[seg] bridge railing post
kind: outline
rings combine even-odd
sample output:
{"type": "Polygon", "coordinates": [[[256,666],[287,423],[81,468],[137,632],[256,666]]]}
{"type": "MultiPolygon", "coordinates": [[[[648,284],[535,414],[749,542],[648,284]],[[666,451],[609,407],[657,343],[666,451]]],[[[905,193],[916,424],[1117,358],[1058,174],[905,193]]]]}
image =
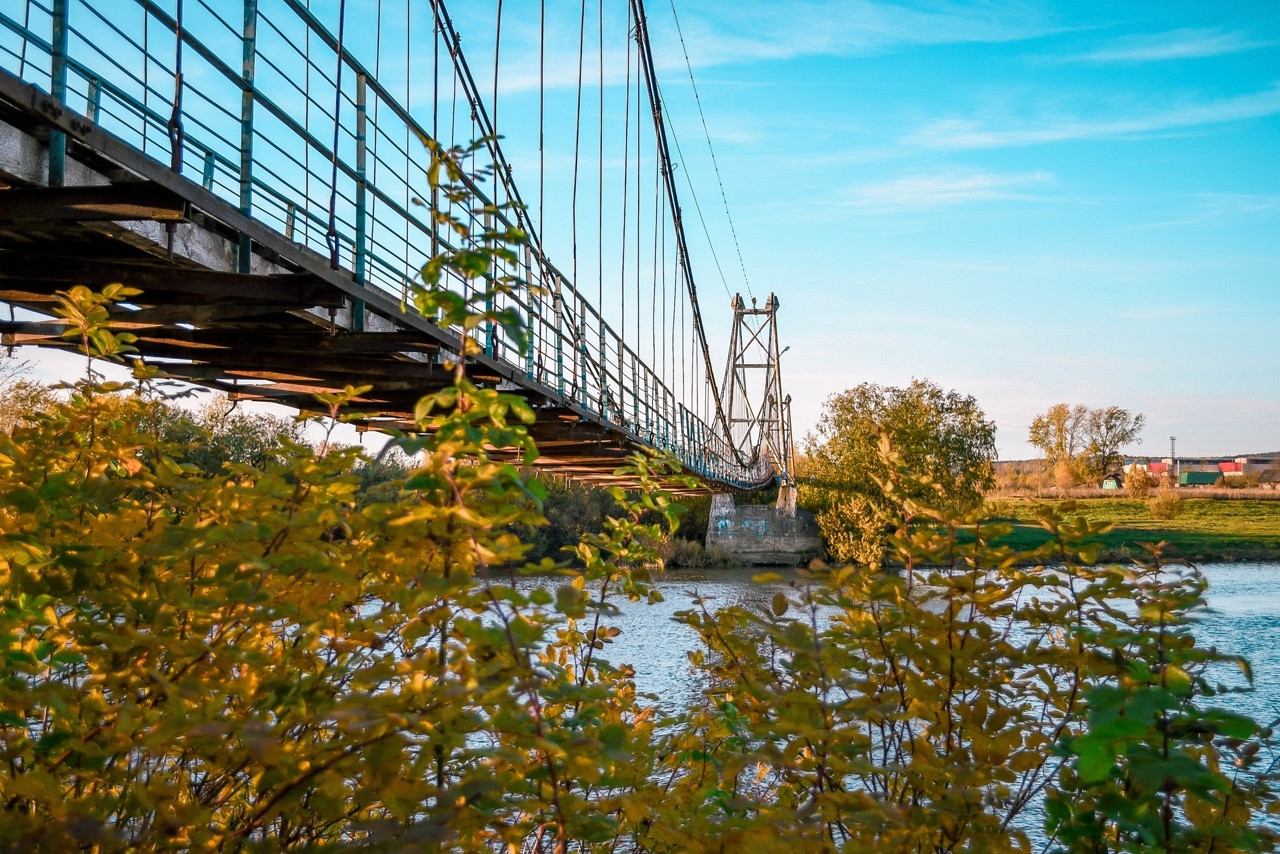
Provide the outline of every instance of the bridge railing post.
{"type": "MultiPolygon", "coordinates": [[[[53,0],[52,7],[51,58],[51,95],[58,101],[65,104],[67,88],[67,58],[69,29],[68,14],[68,0],[53,0]]],[[[48,184],[52,187],[61,187],[65,181],[66,137],[64,132],[55,130],[50,135],[48,149],[48,184]]]]}
{"type": "Polygon", "coordinates": [[[579,402],[585,408],[589,408],[589,397],[587,383],[587,364],[588,354],[586,338],[586,313],[585,304],[579,299],[578,339],[579,343],[578,369],[579,402]]]}
{"type": "MultiPolygon", "coordinates": [[[[609,374],[607,360],[604,315],[597,316],[598,322],[597,328],[598,336],[598,355],[600,371],[599,379],[598,410],[602,416],[607,417],[608,401],[611,396],[609,392],[609,374]]],[[[602,311],[602,307],[597,305],[597,311],[602,311]]]]}
{"type": "Polygon", "coordinates": [[[563,350],[564,336],[564,317],[562,291],[558,277],[556,283],[556,292],[554,297],[555,309],[556,368],[557,374],[557,391],[562,398],[565,392],[564,373],[564,354],[563,350]]]}
{"type": "MultiPolygon", "coordinates": [[[[485,304],[486,312],[492,312],[494,308],[494,286],[500,274],[498,266],[501,262],[495,258],[493,272],[489,274],[490,278],[485,304]]],[[[486,322],[485,339],[485,354],[491,358],[495,357],[496,347],[496,330],[495,323],[491,320],[486,322]]],[[[486,233],[491,233],[495,226],[492,212],[485,212],[482,225],[486,233]]]]}
{"type": "Polygon", "coordinates": [[[206,190],[212,192],[214,188],[215,172],[216,164],[214,151],[206,149],[203,159],[201,185],[206,190]]]}
{"type": "Polygon", "coordinates": [[[646,440],[649,444],[653,444],[654,438],[654,412],[652,404],[652,394],[653,392],[650,374],[646,370],[644,383],[645,389],[645,434],[646,440]]]}
{"type": "Polygon", "coordinates": [[[682,403],[677,402],[677,411],[676,409],[677,424],[676,445],[673,451],[682,464],[685,464],[684,453],[685,445],[685,411],[682,403]]]}
{"type": "Polygon", "coordinates": [[[673,434],[671,418],[672,413],[670,408],[671,400],[670,396],[664,394],[663,444],[664,450],[669,451],[673,450],[672,434],[673,434]]]}
{"type": "MultiPolygon", "coordinates": [[[[252,188],[254,117],[255,95],[256,37],[258,18],[258,0],[244,0],[242,39],[242,94],[240,122],[239,208],[246,217],[252,215],[252,188]]],[[[237,265],[240,273],[251,273],[252,240],[246,235],[240,235],[237,265]]]]}
{"type": "Polygon", "coordinates": [[[639,378],[638,357],[634,352],[631,356],[632,378],[631,388],[632,402],[632,428],[638,435],[640,431],[639,404],[639,378]]]}
{"type": "Polygon", "coordinates": [[[538,333],[537,325],[540,314],[540,298],[532,283],[532,248],[526,244],[524,248],[524,266],[525,280],[529,285],[528,293],[529,299],[528,338],[526,348],[526,376],[529,380],[534,378],[535,351],[537,349],[538,333]]]}
{"type": "Polygon", "coordinates": [[[100,119],[101,109],[101,81],[96,77],[91,77],[88,82],[88,90],[86,100],[86,114],[94,123],[98,123],[100,119]]]}
{"type": "MultiPolygon", "coordinates": [[[[355,78],[356,90],[356,130],[355,134],[356,154],[355,221],[353,279],[357,285],[365,286],[367,278],[367,202],[368,192],[367,169],[367,76],[363,73],[357,73],[355,78]]],[[[364,301],[355,300],[352,306],[351,327],[353,331],[364,331],[364,301]]]]}
{"type": "Polygon", "coordinates": [[[705,471],[705,463],[703,457],[704,451],[701,439],[701,428],[700,421],[695,421],[692,426],[691,435],[691,440],[694,453],[693,457],[697,470],[701,473],[705,471]]]}

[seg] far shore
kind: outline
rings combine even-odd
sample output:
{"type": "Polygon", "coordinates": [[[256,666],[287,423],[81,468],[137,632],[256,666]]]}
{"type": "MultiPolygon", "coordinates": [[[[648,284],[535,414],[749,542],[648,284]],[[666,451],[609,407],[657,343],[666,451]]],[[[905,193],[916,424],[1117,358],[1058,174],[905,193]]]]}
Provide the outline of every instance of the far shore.
{"type": "MultiPolygon", "coordinates": [[[[1092,520],[1110,523],[1113,529],[1098,538],[1103,546],[1100,559],[1109,560],[1141,559],[1149,553],[1143,544],[1165,543],[1164,557],[1182,558],[1197,563],[1222,562],[1280,562],[1280,497],[1273,492],[1265,498],[1231,495],[1228,501],[1216,495],[1204,495],[1210,490],[1180,490],[1183,500],[1177,516],[1171,519],[1155,519],[1144,501],[1130,498],[1128,494],[1064,498],[989,497],[988,501],[1014,525],[1014,531],[1003,543],[1018,549],[1031,549],[1046,541],[1049,535],[1035,524],[1031,505],[1038,502],[1057,503],[1067,500],[1077,501],[1076,513],[1092,520]]],[[[1214,490],[1213,492],[1237,493],[1245,490],[1214,490]]]]}
{"type": "MultiPolygon", "coordinates": [[[[1129,493],[1123,489],[1106,490],[1096,486],[1078,486],[1065,489],[1057,487],[1048,487],[1033,489],[991,490],[986,495],[988,501],[1015,500],[1063,500],[1100,499],[1133,500],[1129,493]]],[[[1214,488],[1181,487],[1175,491],[1186,500],[1201,499],[1238,501],[1243,500],[1266,501],[1280,501],[1280,489],[1248,488],[1214,488]]],[[[1148,490],[1148,497],[1155,497],[1160,491],[1155,488],[1148,490]]]]}

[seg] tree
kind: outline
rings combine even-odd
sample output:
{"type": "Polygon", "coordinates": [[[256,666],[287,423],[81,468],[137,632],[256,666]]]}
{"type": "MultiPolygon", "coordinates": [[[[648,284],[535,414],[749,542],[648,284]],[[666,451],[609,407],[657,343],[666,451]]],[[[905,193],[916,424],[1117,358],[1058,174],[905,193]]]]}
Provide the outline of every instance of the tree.
{"type": "Polygon", "coordinates": [[[617,512],[618,506],[612,495],[602,487],[551,476],[540,476],[536,471],[526,471],[525,477],[538,481],[544,493],[540,500],[543,524],[521,530],[519,535],[530,547],[529,558],[538,560],[544,557],[559,559],[566,547],[576,546],[584,534],[602,531],[604,520],[617,512]]]}
{"type": "Polygon", "coordinates": [[[1145,416],[1140,413],[1132,413],[1115,405],[1091,411],[1084,428],[1087,441],[1086,455],[1091,472],[1100,477],[1110,472],[1119,461],[1121,448],[1128,444],[1141,441],[1139,436],[1145,424],[1145,416]]]}
{"type": "MultiPolygon", "coordinates": [[[[618,511],[578,544],[576,570],[548,562],[527,569],[571,574],[559,587],[507,585],[506,567],[521,565],[528,548],[510,530],[540,522],[538,507],[522,500],[538,490],[492,448],[514,449],[527,465],[537,455],[526,426],[536,417],[522,398],[471,383],[459,358],[453,384],[418,401],[413,433],[392,440],[415,468],[372,504],[357,503],[359,448],[316,449],[284,437],[265,467],[231,460],[214,473],[178,459],[188,446],[147,428],[152,402],[139,392],[159,374],[139,361],[132,383],[105,383],[92,370],[52,407],[0,438],[0,849],[49,851],[440,849],[481,852],[549,843],[566,854],[571,840],[600,840],[616,821],[599,797],[611,787],[631,792],[647,784],[656,717],[638,700],[629,669],[610,666],[602,651],[618,631],[607,624],[615,597],[661,599],[647,584],[655,552],[644,544],[673,527],[678,510],[653,475],[674,476],[668,463],[635,458],[619,472],[641,484],[635,497],[613,489],[618,511]]],[[[463,276],[466,296],[442,294],[438,275],[423,274],[432,301],[461,332],[461,353],[471,351],[466,332],[484,323],[520,324],[518,315],[488,308],[505,287],[485,235],[473,238],[465,223],[486,221],[498,209],[485,205],[449,221],[469,249],[431,260],[463,276]]],[[[98,294],[78,286],[63,294],[57,309],[90,360],[120,360],[133,336],[111,332],[109,304],[138,293],[114,284],[98,294]]],[[[350,387],[316,397],[329,412],[330,431],[343,406],[369,389],[350,387]]],[[[212,440],[209,429],[196,424],[195,445],[212,440]]]]}
{"type": "Polygon", "coordinates": [[[1135,464],[1128,471],[1125,476],[1124,483],[1125,489],[1132,498],[1139,499],[1145,499],[1148,495],[1152,483],[1151,478],[1146,468],[1135,464]]]}
{"type": "MultiPolygon", "coordinates": [[[[1272,730],[1215,704],[1223,666],[1248,663],[1198,645],[1193,632],[1206,585],[1195,568],[1152,561],[1132,568],[1092,565],[1103,524],[1038,507],[1049,542],[1019,555],[997,544],[1012,528],[985,513],[937,510],[947,491],[880,433],[878,456],[896,573],[858,566],[812,568],[763,603],[699,600],[674,616],[701,638],[689,657],[699,687],[675,715],[636,689],[632,668],[603,657],[619,633],[617,599],[661,601],[651,582],[655,542],[674,525],[679,510],[660,486],[675,470],[639,457],[620,473],[641,483],[635,494],[609,489],[617,510],[574,548],[574,564],[520,565],[529,550],[511,531],[539,523],[535,483],[492,448],[536,454],[526,429],[535,414],[521,399],[459,377],[417,404],[415,433],[392,438],[413,468],[370,503],[357,502],[359,447],[318,450],[287,440],[264,468],[233,461],[215,474],[173,459],[184,447],[142,428],[150,404],[133,385],[81,380],[67,398],[0,438],[0,849],[38,851],[405,850],[608,854],[615,851],[790,854],[845,852],[1031,851],[1029,818],[1043,802],[1046,833],[1064,851],[1252,852],[1275,849],[1272,730]]],[[[321,396],[332,415],[367,388],[321,396]]]]}
{"type": "Polygon", "coordinates": [[[1045,413],[1032,420],[1029,432],[1029,442],[1044,452],[1047,466],[1056,485],[1062,488],[1074,486],[1081,478],[1082,474],[1079,456],[1086,444],[1084,436],[1090,410],[1082,405],[1060,403],[1053,406],[1045,413]]]}
{"type": "Polygon", "coordinates": [[[838,560],[873,564],[881,562],[889,529],[883,514],[890,504],[885,488],[890,471],[881,452],[881,436],[902,459],[902,469],[922,479],[912,488],[914,497],[958,512],[971,509],[982,503],[983,491],[994,483],[995,425],[989,421],[973,397],[942,389],[928,380],[913,380],[909,387],[899,388],[866,383],[828,398],[816,432],[806,438],[804,476],[800,479],[801,501],[816,514],[831,555],[838,560]]]}
{"type": "Polygon", "coordinates": [[[1062,461],[1073,462],[1085,444],[1084,434],[1089,415],[1089,409],[1082,405],[1071,406],[1065,403],[1060,403],[1051,407],[1046,413],[1036,416],[1030,426],[1029,443],[1043,451],[1050,467],[1057,467],[1062,461]]]}
{"type": "Polygon", "coordinates": [[[13,358],[4,358],[0,363],[0,432],[11,433],[19,424],[28,423],[33,415],[49,410],[57,401],[57,396],[52,388],[29,379],[32,367],[29,361],[19,361],[13,358]]]}
{"type": "MultiPolygon", "coordinates": [[[[1025,554],[995,544],[1012,530],[972,504],[995,430],[970,399],[919,382],[906,389],[861,388],[832,399],[819,467],[859,430],[873,428],[878,508],[901,572],[814,566],[762,606],[747,601],[713,609],[704,597],[675,616],[702,640],[688,657],[701,689],[674,715],[637,691],[632,668],[606,660],[620,599],[662,601],[652,583],[653,543],[674,526],[680,511],[660,486],[677,474],[672,464],[636,457],[619,474],[640,484],[636,493],[608,490],[618,509],[574,548],[574,566],[544,562],[522,568],[540,579],[516,582],[527,547],[511,531],[539,523],[538,486],[494,448],[536,456],[527,428],[536,415],[522,398],[470,383],[460,359],[452,383],[417,402],[414,431],[391,439],[413,467],[369,503],[358,502],[360,448],[317,449],[286,439],[265,467],[232,461],[213,474],[174,458],[187,447],[144,428],[151,401],[137,393],[156,373],[138,362],[134,383],[103,383],[91,371],[67,395],[0,438],[0,849],[53,852],[334,850],[488,852],[846,852],[1031,851],[1026,815],[1043,802],[1047,837],[1065,851],[1251,852],[1276,849],[1272,728],[1214,705],[1223,666],[1248,663],[1198,645],[1193,632],[1206,584],[1195,568],[1152,561],[1132,568],[1093,565],[1101,523],[1037,508],[1051,541],[1025,554]]],[[[73,287],[58,309],[93,359],[117,359],[129,340],[111,333],[106,303],[134,295],[115,284],[100,294],[73,287]]],[[[444,312],[469,323],[510,321],[486,308],[501,280],[486,250],[446,259],[475,286],[444,312]]],[[[334,423],[343,407],[368,389],[316,395],[334,423]]]]}
{"type": "Polygon", "coordinates": [[[224,395],[218,393],[194,408],[184,409],[161,400],[153,401],[146,426],[162,438],[182,446],[180,461],[194,465],[207,474],[214,475],[222,471],[225,465],[240,463],[260,468],[281,460],[285,443],[305,441],[305,424],[295,418],[240,409],[224,395]]]}
{"type": "Polygon", "coordinates": [[[799,852],[1056,852],[1066,854],[1275,851],[1267,814],[1275,805],[1272,730],[1220,706],[1220,673],[1242,662],[1195,643],[1195,613],[1204,607],[1205,578],[1192,568],[1164,565],[1156,549],[1148,562],[1129,567],[1093,565],[1094,539],[1108,527],[1040,505],[1035,512],[1052,539],[1034,552],[1014,555],[994,544],[1012,529],[977,510],[960,517],[905,498],[913,476],[897,470],[892,548],[900,573],[855,566],[814,568],[767,603],[713,608],[704,600],[676,617],[697,631],[705,649],[689,656],[709,684],[701,706],[661,753],[674,785],[640,850],[799,852]],[[1030,817],[1042,810],[1045,831],[1033,848],[1030,817]],[[1054,567],[1053,572],[1028,571],[1019,561],[1054,567]],[[713,837],[723,848],[687,843],[713,837]]]}
{"type": "Polygon", "coordinates": [[[1114,406],[1092,410],[1084,405],[1060,403],[1034,418],[1029,429],[1028,442],[1042,451],[1058,485],[1066,488],[1085,478],[1103,476],[1110,472],[1119,460],[1119,451],[1125,445],[1136,441],[1145,423],[1145,416],[1114,406]]]}

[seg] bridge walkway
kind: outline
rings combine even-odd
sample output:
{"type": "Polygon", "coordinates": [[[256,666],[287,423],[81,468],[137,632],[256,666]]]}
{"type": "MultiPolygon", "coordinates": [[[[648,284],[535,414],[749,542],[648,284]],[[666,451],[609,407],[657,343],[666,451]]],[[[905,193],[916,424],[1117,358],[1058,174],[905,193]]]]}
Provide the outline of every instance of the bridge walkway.
{"type": "MultiPolygon", "coordinates": [[[[227,393],[235,399],[269,401],[304,410],[317,410],[316,393],[339,390],[348,384],[373,386],[352,408],[369,416],[368,423],[407,426],[417,399],[452,382],[445,365],[460,348],[457,336],[406,308],[386,292],[359,286],[349,271],[331,269],[327,258],[250,218],[219,197],[102,130],[11,73],[0,74],[0,300],[46,316],[56,291],[78,284],[96,288],[118,282],[144,291],[138,302],[116,310],[117,325],[138,336],[138,350],[172,376],[227,393]],[[63,131],[68,141],[65,187],[47,187],[49,131],[63,131]],[[253,248],[248,273],[239,273],[242,238],[253,248]]],[[[543,454],[538,468],[588,482],[615,483],[614,471],[626,455],[661,443],[606,421],[503,360],[477,354],[468,361],[468,374],[477,384],[509,390],[524,397],[540,416],[531,431],[543,454]]],[[[57,322],[45,320],[0,320],[3,344],[68,347],[57,322]]]]}

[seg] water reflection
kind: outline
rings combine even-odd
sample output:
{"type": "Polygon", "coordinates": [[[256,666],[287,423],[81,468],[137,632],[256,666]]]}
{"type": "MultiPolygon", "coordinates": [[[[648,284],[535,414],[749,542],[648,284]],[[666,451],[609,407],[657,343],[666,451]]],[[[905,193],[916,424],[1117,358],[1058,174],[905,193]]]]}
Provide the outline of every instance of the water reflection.
{"type": "MultiPolygon", "coordinates": [[[[740,604],[765,611],[777,590],[806,583],[797,572],[783,572],[781,582],[755,583],[752,578],[760,572],[756,567],[714,570],[671,570],[656,582],[666,601],[652,605],[614,600],[622,613],[612,622],[624,632],[598,655],[615,664],[629,663],[635,668],[637,690],[658,695],[664,708],[671,713],[694,704],[701,689],[699,677],[693,673],[686,654],[700,642],[695,632],[674,620],[675,612],[692,608],[695,596],[707,599],[708,609],[740,604]]],[[[1212,564],[1201,567],[1209,581],[1208,609],[1200,614],[1195,632],[1198,643],[1230,654],[1243,655],[1251,661],[1254,675],[1254,691],[1217,697],[1212,703],[1242,712],[1267,725],[1280,717],[1280,564],[1212,564]]],[[[1015,826],[1027,833],[1038,852],[1046,846],[1038,807],[1034,804],[1015,821],[1015,826]]],[[[1240,687],[1246,684],[1238,670],[1224,667],[1216,676],[1223,684],[1240,687]]],[[[543,577],[533,583],[555,586],[563,581],[543,577]]],[[[1273,827],[1274,820],[1260,819],[1273,827]]]]}
{"type": "MultiPolygon", "coordinates": [[[[638,691],[659,694],[666,709],[673,710],[693,701],[699,688],[689,666],[686,652],[698,644],[696,633],[672,619],[677,611],[690,609],[695,594],[708,598],[708,608],[743,605],[766,608],[778,588],[803,582],[798,574],[783,572],[784,581],[761,584],[752,581],[759,568],[669,571],[657,583],[666,601],[653,605],[616,601],[622,613],[614,622],[624,632],[603,651],[603,657],[615,664],[627,663],[635,666],[638,691]]],[[[1211,564],[1201,568],[1209,580],[1208,608],[1195,632],[1200,644],[1249,658],[1256,678],[1254,692],[1222,698],[1221,703],[1251,715],[1266,724],[1280,717],[1280,564],[1211,564]]],[[[1241,675],[1231,668],[1217,675],[1225,685],[1244,685],[1241,675]]]]}

